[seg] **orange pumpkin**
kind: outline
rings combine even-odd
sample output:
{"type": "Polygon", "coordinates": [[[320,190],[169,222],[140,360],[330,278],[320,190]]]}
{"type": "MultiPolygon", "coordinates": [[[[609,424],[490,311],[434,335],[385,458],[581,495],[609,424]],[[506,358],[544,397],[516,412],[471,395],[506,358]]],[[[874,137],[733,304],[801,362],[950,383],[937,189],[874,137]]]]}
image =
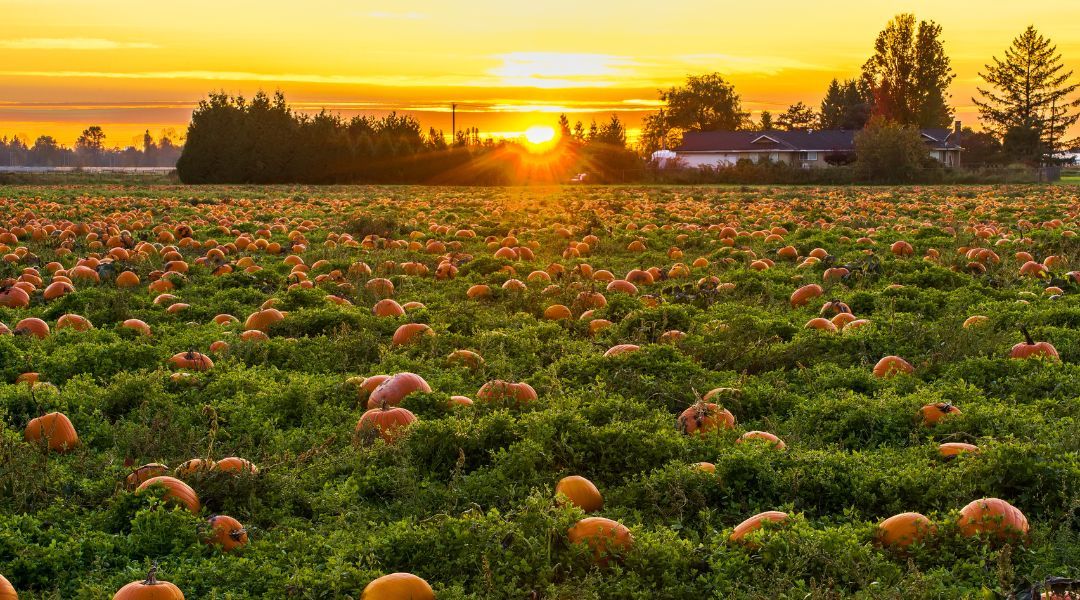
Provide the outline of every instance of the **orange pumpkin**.
{"type": "Polygon", "coordinates": [[[62,413],[52,412],[29,421],[24,432],[24,438],[27,442],[36,443],[45,442],[50,450],[58,452],[65,452],[73,449],[79,445],[79,440],[75,429],[68,417],[62,413]]]}
{"type": "Polygon", "coordinates": [[[161,581],[156,578],[157,566],[155,565],[150,570],[145,580],[132,582],[124,586],[113,596],[113,600],[184,600],[184,595],[178,587],[168,581],[161,581]]]}
{"type": "Polygon", "coordinates": [[[425,336],[434,336],[434,332],[428,325],[419,323],[408,323],[400,326],[395,332],[392,339],[392,345],[399,346],[417,342],[425,336]]]}
{"type": "Polygon", "coordinates": [[[164,475],[168,473],[168,467],[160,463],[150,463],[137,468],[125,478],[125,486],[130,490],[136,489],[140,485],[148,479],[155,477],[164,475]]]}
{"type": "Polygon", "coordinates": [[[922,514],[913,512],[907,512],[892,516],[879,524],[874,538],[880,545],[901,548],[919,542],[928,535],[932,535],[936,530],[930,520],[922,514]]]}
{"type": "Polygon", "coordinates": [[[589,480],[580,476],[574,475],[565,477],[558,482],[555,489],[556,497],[560,503],[566,502],[581,509],[586,512],[593,512],[599,510],[603,507],[603,498],[596,486],[589,480]]]}
{"type": "Polygon", "coordinates": [[[606,565],[609,558],[629,550],[633,544],[633,538],[630,530],[617,521],[601,517],[587,517],[579,521],[568,530],[568,537],[571,544],[587,544],[592,551],[595,561],[601,565],[606,565]]]}
{"type": "Polygon", "coordinates": [[[754,543],[746,538],[749,534],[762,528],[766,522],[781,523],[789,519],[789,514],[779,511],[766,511],[753,516],[745,520],[736,526],[729,538],[730,542],[741,543],[750,547],[757,546],[754,543]]]}
{"type": "Polygon", "coordinates": [[[743,443],[749,441],[753,441],[760,440],[772,446],[773,448],[782,450],[786,448],[786,444],[782,440],[772,433],[761,431],[750,431],[741,435],[736,441],[736,443],[743,443]]]}
{"type": "Polygon", "coordinates": [[[17,600],[17,594],[14,588],[8,580],[2,575],[0,575],[0,600],[17,600]]]}
{"type": "MultiPolygon", "coordinates": [[[[895,356],[886,356],[878,361],[873,368],[873,373],[875,377],[882,378],[888,378],[900,374],[910,374],[914,372],[913,366],[901,357],[895,356]]],[[[850,328],[851,323],[847,324],[850,328]]]]}
{"type": "Polygon", "coordinates": [[[1028,521],[1021,511],[1004,500],[993,498],[983,498],[972,502],[961,509],[958,524],[962,535],[973,537],[983,534],[988,534],[1002,541],[1026,540],[1029,529],[1028,521]]]}
{"type": "Polygon", "coordinates": [[[1060,359],[1057,351],[1053,345],[1045,341],[1039,342],[1035,342],[1032,338],[1026,327],[1021,327],[1021,331],[1026,340],[1013,346],[1008,357],[1015,359],[1038,358],[1044,358],[1053,361],[1059,361],[1060,359]]]}
{"type": "Polygon", "coordinates": [[[191,513],[198,513],[201,506],[197,495],[193,489],[181,480],[168,476],[157,476],[146,480],[136,488],[136,493],[140,493],[149,489],[157,487],[164,488],[165,492],[163,496],[164,499],[177,502],[187,508],[191,513]]]}
{"type": "Polygon", "coordinates": [[[724,429],[733,429],[735,425],[735,418],[728,410],[722,408],[716,404],[701,401],[694,404],[682,412],[677,419],[677,426],[680,431],[689,435],[713,432],[718,432],[724,429]]]}
{"type": "Polygon", "coordinates": [[[31,317],[23,319],[16,324],[13,332],[17,335],[27,335],[39,339],[43,339],[49,336],[50,332],[50,328],[46,322],[38,318],[31,317]]]}
{"type": "Polygon", "coordinates": [[[169,360],[170,364],[175,368],[180,369],[187,369],[195,371],[207,371],[213,368],[214,364],[212,360],[207,356],[193,350],[188,351],[175,354],[169,360]]]}
{"type": "Polygon", "coordinates": [[[272,307],[267,309],[258,311],[249,315],[244,324],[245,330],[257,330],[266,333],[273,324],[284,319],[284,314],[272,307]]]}
{"type": "Polygon", "coordinates": [[[486,403],[507,403],[518,406],[532,402],[538,399],[536,391],[527,383],[514,383],[501,380],[493,380],[485,383],[478,391],[476,396],[479,401],[486,403]]]}
{"type": "Polygon", "coordinates": [[[239,474],[246,474],[255,475],[259,472],[257,467],[251,462],[245,459],[237,457],[227,457],[217,461],[212,465],[211,470],[221,472],[239,474]]]}
{"type": "Polygon", "coordinates": [[[429,584],[421,578],[409,573],[393,573],[374,580],[365,587],[359,600],[435,600],[435,595],[429,584]]]}
{"type": "Polygon", "coordinates": [[[229,516],[217,515],[209,518],[208,522],[210,533],[207,539],[207,543],[220,546],[223,552],[228,552],[242,547],[248,543],[248,532],[239,521],[229,516]]]}
{"type": "Polygon", "coordinates": [[[960,409],[946,402],[925,405],[919,411],[919,418],[923,425],[930,426],[935,425],[948,416],[962,414],[960,409]]]}
{"type": "MultiPolygon", "coordinates": [[[[370,393],[367,403],[367,408],[372,409],[380,408],[384,406],[397,406],[409,395],[416,392],[425,393],[433,392],[430,386],[421,376],[406,372],[396,374],[381,381],[370,393]]],[[[368,386],[370,381],[366,380],[361,384],[362,388],[368,386]]],[[[374,376],[371,380],[384,376],[374,376]]]]}
{"type": "Polygon", "coordinates": [[[824,292],[823,288],[819,285],[815,284],[810,284],[800,288],[793,293],[790,298],[790,304],[794,308],[806,305],[813,299],[821,296],[824,292]]]}
{"type": "Polygon", "coordinates": [[[976,445],[958,442],[951,442],[947,443],[943,443],[939,445],[939,453],[942,457],[949,458],[953,458],[965,452],[977,453],[981,450],[976,445]]]}
{"type": "Polygon", "coordinates": [[[394,300],[389,298],[385,298],[376,302],[372,309],[373,315],[380,317],[399,317],[405,315],[405,310],[399,303],[394,300]]]}
{"type": "Polygon", "coordinates": [[[360,436],[363,441],[370,443],[378,435],[388,444],[392,443],[417,419],[411,411],[401,407],[391,407],[385,405],[381,408],[369,409],[362,415],[355,428],[355,433],[360,436]]]}

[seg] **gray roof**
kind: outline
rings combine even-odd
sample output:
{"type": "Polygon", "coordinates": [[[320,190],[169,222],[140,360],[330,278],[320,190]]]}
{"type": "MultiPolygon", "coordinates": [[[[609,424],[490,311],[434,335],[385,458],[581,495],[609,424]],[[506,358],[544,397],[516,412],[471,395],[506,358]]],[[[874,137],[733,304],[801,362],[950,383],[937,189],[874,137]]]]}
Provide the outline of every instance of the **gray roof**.
{"type": "MultiPolygon", "coordinates": [[[[695,152],[812,151],[831,151],[846,152],[854,150],[854,140],[857,130],[822,130],[788,131],[770,130],[766,131],[734,131],[688,132],[684,134],[682,144],[674,151],[679,152],[695,152]]],[[[951,139],[952,131],[946,128],[920,130],[929,146],[935,149],[961,149],[951,139]]]]}

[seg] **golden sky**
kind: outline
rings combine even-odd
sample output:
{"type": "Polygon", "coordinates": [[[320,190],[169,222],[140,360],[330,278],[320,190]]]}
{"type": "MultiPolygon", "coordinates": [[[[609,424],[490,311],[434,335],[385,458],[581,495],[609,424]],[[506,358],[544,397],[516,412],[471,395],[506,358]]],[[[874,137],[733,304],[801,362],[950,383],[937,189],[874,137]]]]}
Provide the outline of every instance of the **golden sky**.
{"type": "Polygon", "coordinates": [[[778,112],[798,100],[817,106],[831,77],[853,77],[870,53],[875,35],[901,9],[940,23],[957,78],[951,90],[958,118],[974,125],[978,117],[970,105],[980,69],[1030,23],[1057,43],[1069,67],[1080,66],[1080,1],[914,0],[904,3],[869,0],[772,0],[768,2],[713,0],[540,0],[411,0],[392,2],[325,0],[191,0],[169,3],[126,0],[0,0],[0,135],[52,135],[69,145],[87,124],[103,125],[109,145],[128,145],[143,129],[184,131],[193,105],[211,89],[251,95],[258,89],[281,89],[293,105],[313,111],[323,107],[346,115],[395,109],[415,114],[424,125],[450,130],[449,103],[458,102],[458,128],[477,126],[484,132],[519,132],[536,123],[554,123],[560,111],[574,119],[603,120],[615,111],[634,128],[644,113],[655,109],[657,88],[679,82],[687,73],[721,72],[735,84],[747,110],[778,112]]]}

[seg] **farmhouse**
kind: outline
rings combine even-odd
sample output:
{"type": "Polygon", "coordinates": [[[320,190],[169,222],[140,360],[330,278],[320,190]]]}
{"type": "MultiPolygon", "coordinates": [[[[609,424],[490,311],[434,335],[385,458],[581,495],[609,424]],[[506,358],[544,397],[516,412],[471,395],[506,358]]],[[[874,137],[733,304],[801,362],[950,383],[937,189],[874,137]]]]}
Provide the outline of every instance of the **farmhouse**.
{"type": "MultiPolygon", "coordinates": [[[[817,130],[783,131],[737,131],[685,132],[681,146],[673,150],[680,164],[691,167],[720,167],[733,165],[740,160],[783,162],[806,168],[822,167],[849,162],[853,159],[856,130],[817,130]]],[[[954,129],[921,129],[929,155],[948,167],[959,166],[961,149],[959,142],[960,124],[958,120],[954,129]]]]}

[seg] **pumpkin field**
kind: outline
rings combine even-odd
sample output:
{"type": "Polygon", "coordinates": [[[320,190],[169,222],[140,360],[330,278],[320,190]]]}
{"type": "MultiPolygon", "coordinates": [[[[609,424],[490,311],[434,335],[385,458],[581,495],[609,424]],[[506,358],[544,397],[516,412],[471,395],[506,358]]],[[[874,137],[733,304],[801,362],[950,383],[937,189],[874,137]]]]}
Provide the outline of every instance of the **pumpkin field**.
{"type": "Polygon", "coordinates": [[[1068,186],[812,187],[554,187],[550,188],[143,186],[91,185],[0,187],[0,600],[277,599],[404,599],[1067,598],[1080,589],[1080,440],[1080,188],[1068,186]]]}

